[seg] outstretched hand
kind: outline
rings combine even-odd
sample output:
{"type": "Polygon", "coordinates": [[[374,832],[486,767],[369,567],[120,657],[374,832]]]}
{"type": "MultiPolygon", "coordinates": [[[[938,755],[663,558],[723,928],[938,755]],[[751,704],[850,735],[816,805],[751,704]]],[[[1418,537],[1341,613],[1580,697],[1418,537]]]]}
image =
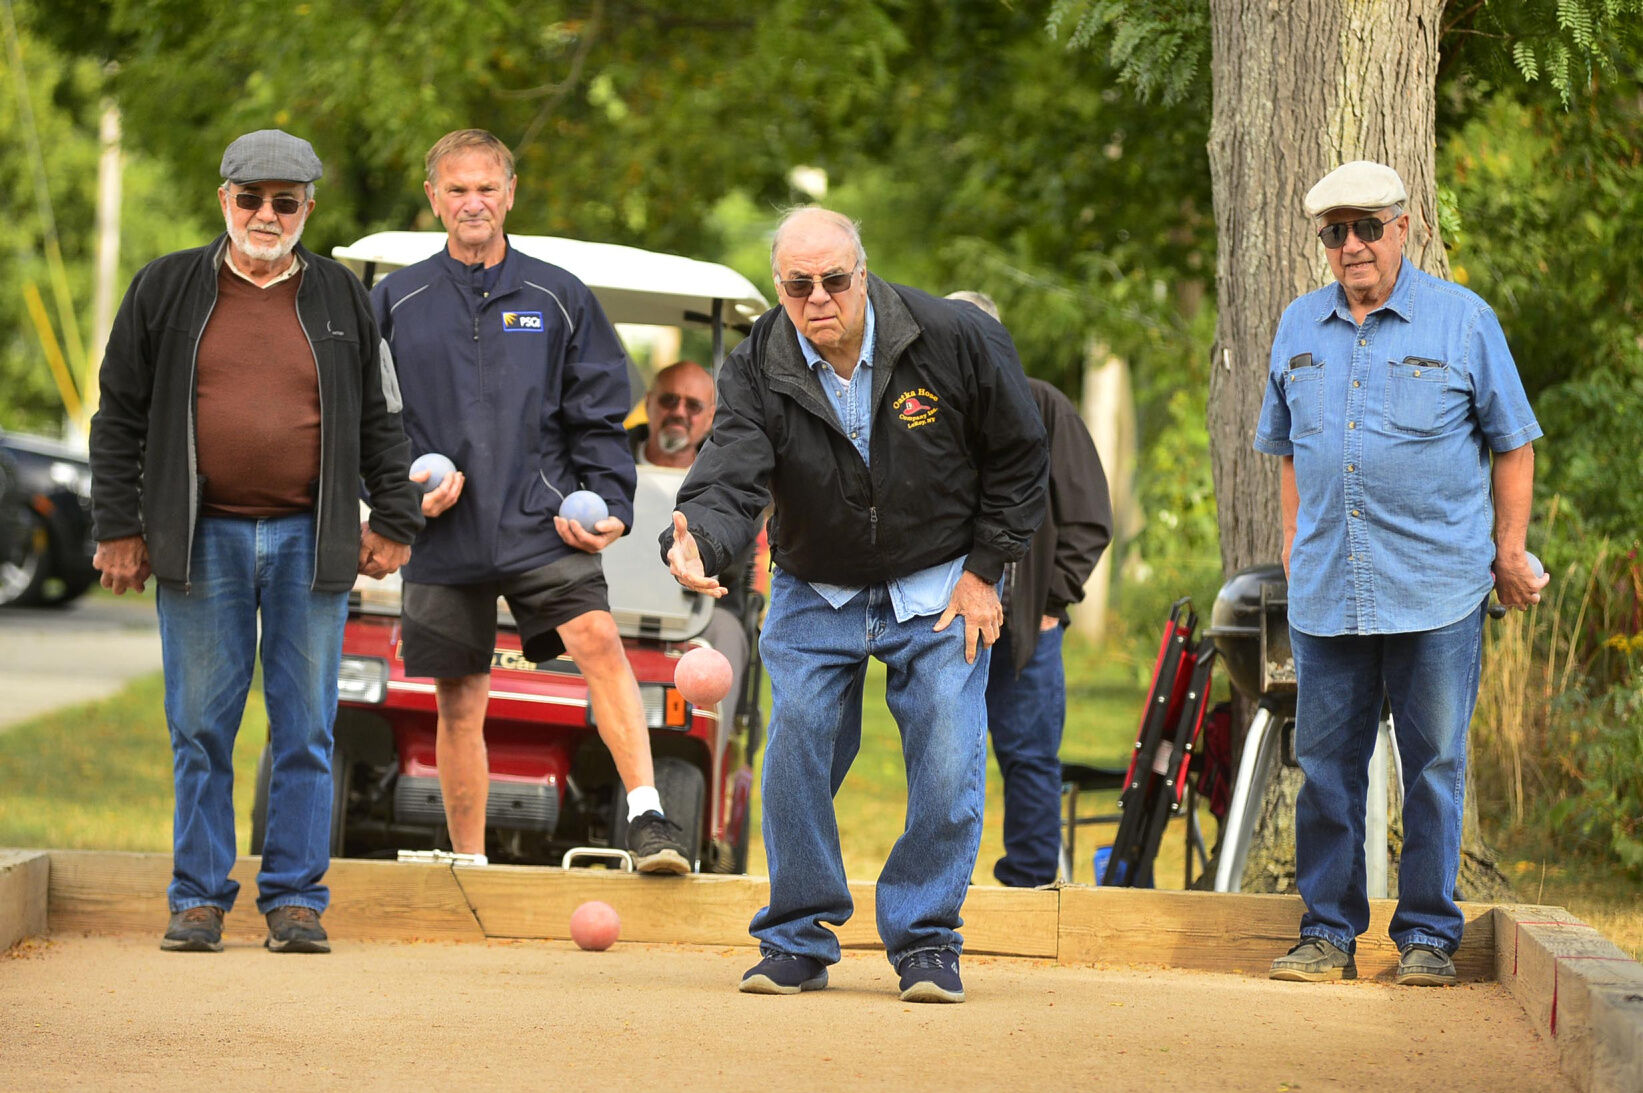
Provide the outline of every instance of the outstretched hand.
{"type": "Polygon", "coordinates": [[[967,663],[973,663],[980,647],[994,645],[998,639],[1003,622],[1003,611],[995,586],[966,569],[961,575],[947,606],[933,630],[941,633],[956,617],[963,616],[965,621],[965,657],[967,663]]]}
{"type": "Polygon", "coordinates": [[[687,520],[682,512],[675,510],[672,517],[673,523],[674,542],[667,554],[670,572],[681,585],[690,590],[717,598],[724,596],[728,591],[716,578],[706,575],[699,550],[693,536],[689,533],[687,520]]]}

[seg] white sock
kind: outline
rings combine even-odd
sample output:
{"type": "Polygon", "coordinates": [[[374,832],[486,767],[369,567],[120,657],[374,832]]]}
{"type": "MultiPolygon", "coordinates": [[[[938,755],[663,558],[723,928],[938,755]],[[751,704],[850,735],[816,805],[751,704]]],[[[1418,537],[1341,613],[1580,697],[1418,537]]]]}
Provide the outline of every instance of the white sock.
{"type": "Polygon", "coordinates": [[[627,800],[629,812],[628,818],[630,822],[648,811],[664,812],[658,792],[654,786],[640,786],[630,791],[627,795],[627,800]]]}

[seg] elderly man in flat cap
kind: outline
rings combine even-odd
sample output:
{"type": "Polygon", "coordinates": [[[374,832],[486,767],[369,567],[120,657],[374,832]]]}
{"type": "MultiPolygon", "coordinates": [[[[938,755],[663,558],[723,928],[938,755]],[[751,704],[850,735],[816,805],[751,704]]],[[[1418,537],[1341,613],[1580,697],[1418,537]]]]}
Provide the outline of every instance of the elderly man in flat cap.
{"type": "Polygon", "coordinates": [[[1402,765],[1404,841],[1399,866],[1399,900],[1389,931],[1400,952],[1398,984],[1451,985],[1464,921],[1453,899],[1460,854],[1467,730],[1478,691],[1483,613],[1491,589],[1508,608],[1535,604],[1547,578],[1532,576],[1524,551],[1533,480],[1533,440],[1541,435],[1494,312],[1473,292],[1420,271],[1401,255],[1409,224],[1406,187],[1392,167],[1358,160],[1328,173],[1304,199],[1337,282],[1298,298],[1285,310],[1275,338],[1255,448],[1282,459],[1283,560],[1289,577],[1288,610],[1297,680],[1296,751],[1306,780],[1297,803],[1297,885],[1306,904],[1297,945],[1271,965],[1274,980],[1317,981],[1355,977],[1354,946],[1369,920],[1363,845],[1369,764],[1383,702],[1389,701],[1402,765]]]}
{"type": "Polygon", "coordinates": [[[137,273],[116,316],[100,370],[101,404],[89,434],[96,560],[103,585],[118,595],[156,579],[168,728],[174,753],[174,867],[164,950],[220,951],[223,918],[236,900],[232,753],[258,650],[259,632],[271,755],[267,828],[257,883],[269,949],[278,952],[329,952],[320,916],[326,908],[333,789],[330,768],[339,663],[348,592],[358,574],[382,577],[403,565],[422,522],[419,488],[408,479],[409,447],[401,426],[398,385],[362,286],[345,268],[298,245],[322,166],[308,142],[275,129],[238,137],[222,156],[219,198],[227,231],[206,246],[159,257],[137,273]],[[357,514],[362,480],[373,511],[363,528],[357,514]]]}

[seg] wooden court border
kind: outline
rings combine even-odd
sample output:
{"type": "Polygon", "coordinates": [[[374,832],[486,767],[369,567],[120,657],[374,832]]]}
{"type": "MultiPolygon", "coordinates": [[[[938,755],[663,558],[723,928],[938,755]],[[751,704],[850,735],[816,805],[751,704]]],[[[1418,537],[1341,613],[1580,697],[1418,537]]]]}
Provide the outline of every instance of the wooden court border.
{"type": "MultiPolygon", "coordinates": [[[[569,940],[569,914],[583,901],[600,898],[618,910],[623,941],[752,947],[747,922],[767,898],[762,877],[711,875],[663,878],[602,871],[337,859],[326,876],[333,895],[325,923],[334,938],[404,941],[569,940]]],[[[964,909],[965,950],[973,953],[1113,966],[1155,965],[1187,970],[1264,976],[1271,959],[1293,942],[1303,905],[1297,896],[1166,891],[1072,885],[1046,889],[972,887],[964,909]]],[[[1562,907],[1462,903],[1467,925],[1454,961],[1463,980],[1501,981],[1558,1051],[1560,1069],[1582,1093],[1636,1093],[1643,1088],[1643,967],[1562,907]]],[[[0,849],[0,951],[31,935],[156,933],[163,918],[172,859],[164,854],[0,849]]],[[[1371,901],[1371,923],[1356,952],[1360,977],[1391,982],[1398,956],[1385,932],[1395,903],[1371,901]]],[[[266,930],[251,904],[258,858],[241,857],[230,874],[243,885],[241,903],[224,924],[228,937],[255,943],[266,930]]],[[[871,882],[851,882],[856,912],[837,932],[846,949],[879,949],[871,882]]]]}

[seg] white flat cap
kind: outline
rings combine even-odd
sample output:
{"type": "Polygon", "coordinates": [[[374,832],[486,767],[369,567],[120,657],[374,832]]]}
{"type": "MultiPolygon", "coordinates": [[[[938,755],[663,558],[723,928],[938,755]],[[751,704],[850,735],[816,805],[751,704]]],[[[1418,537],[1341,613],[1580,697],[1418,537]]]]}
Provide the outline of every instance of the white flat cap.
{"type": "Polygon", "coordinates": [[[1390,167],[1377,162],[1360,160],[1346,163],[1327,174],[1307,194],[1303,202],[1306,215],[1315,217],[1335,208],[1378,209],[1407,202],[1407,191],[1401,177],[1390,167]]]}

